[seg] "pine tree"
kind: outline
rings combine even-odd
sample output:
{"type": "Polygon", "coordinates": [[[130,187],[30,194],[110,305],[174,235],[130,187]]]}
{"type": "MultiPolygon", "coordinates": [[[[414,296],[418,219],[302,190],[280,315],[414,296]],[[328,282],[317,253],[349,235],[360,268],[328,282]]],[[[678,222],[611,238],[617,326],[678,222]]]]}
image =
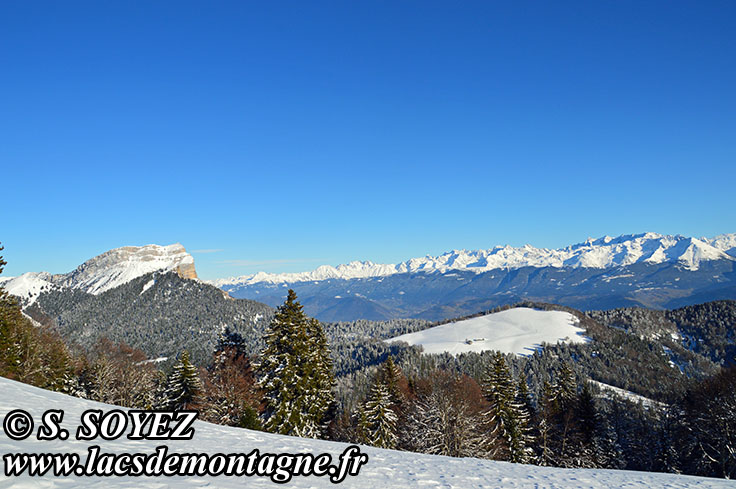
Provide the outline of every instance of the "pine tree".
{"type": "Polygon", "coordinates": [[[363,442],[370,445],[382,448],[395,448],[397,440],[397,416],[392,408],[393,402],[392,397],[387,386],[378,379],[373,385],[370,395],[362,410],[361,417],[361,422],[359,428],[363,442]]]}
{"type": "Polygon", "coordinates": [[[554,396],[552,390],[552,386],[547,379],[543,384],[541,397],[537,414],[538,422],[537,420],[538,433],[536,446],[537,458],[538,464],[544,466],[555,466],[555,458],[552,443],[554,416],[554,396]]]}
{"type": "Polygon", "coordinates": [[[234,358],[232,360],[238,360],[247,356],[247,343],[241,334],[226,327],[219,337],[214,352],[215,360],[221,353],[227,353],[234,358]]]}
{"type": "Polygon", "coordinates": [[[395,363],[391,355],[389,355],[384,363],[381,364],[377,373],[377,379],[386,386],[394,404],[393,405],[394,410],[398,412],[406,397],[402,389],[402,384],[406,384],[406,380],[400,368],[395,363]]]}
{"type": "Polygon", "coordinates": [[[568,363],[563,362],[560,368],[557,381],[554,386],[555,399],[559,409],[565,411],[572,409],[577,399],[577,385],[574,373],[572,369],[568,363]]]}
{"type": "Polygon", "coordinates": [[[509,450],[509,461],[517,463],[529,463],[533,458],[533,453],[532,446],[534,442],[530,426],[529,426],[533,411],[526,381],[520,377],[516,384],[515,396],[513,401],[509,407],[509,419],[508,423],[510,427],[509,450]]]}
{"type": "Polygon", "coordinates": [[[317,429],[305,436],[316,437],[324,436],[327,432],[329,424],[335,419],[337,412],[337,404],[334,393],[336,383],[334,375],[334,367],[327,337],[321,324],[317,319],[309,318],[307,331],[308,335],[307,339],[309,356],[308,357],[308,376],[311,380],[310,405],[309,414],[317,423],[317,429]]]}
{"type": "Polygon", "coordinates": [[[581,451],[582,445],[580,427],[577,420],[578,406],[577,386],[572,368],[566,363],[562,363],[557,379],[552,385],[546,384],[542,402],[542,421],[540,425],[540,435],[542,444],[540,456],[540,464],[567,467],[581,466],[580,461],[584,459],[584,455],[581,451]]]}
{"type": "Polygon", "coordinates": [[[588,383],[584,383],[576,402],[575,413],[576,426],[578,433],[573,442],[577,444],[575,448],[576,456],[574,462],[575,466],[590,468],[598,466],[598,460],[600,455],[597,451],[597,440],[600,423],[594,397],[591,392],[588,383]]]}
{"type": "Polygon", "coordinates": [[[512,417],[512,405],[514,394],[514,390],[512,378],[504,357],[500,352],[496,352],[492,361],[489,365],[481,385],[483,394],[489,405],[488,409],[483,413],[484,422],[488,435],[486,443],[486,453],[488,457],[497,460],[511,460],[511,449],[510,444],[514,429],[512,417]]]}
{"type": "Polygon", "coordinates": [[[197,372],[197,368],[189,361],[189,352],[185,351],[181,355],[179,360],[175,365],[167,381],[165,393],[165,407],[169,410],[177,410],[192,409],[198,404],[200,395],[202,390],[202,385],[197,372]]]}
{"type": "Polygon", "coordinates": [[[266,346],[261,353],[258,368],[259,384],[264,394],[265,409],[262,415],[265,429],[271,432],[306,437],[318,437],[324,433],[335,411],[336,405],[333,392],[334,377],[327,339],[319,322],[306,316],[301,305],[296,300],[296,293],[290,289],[285,303],[279,307],[264,336],[266,346]]]}

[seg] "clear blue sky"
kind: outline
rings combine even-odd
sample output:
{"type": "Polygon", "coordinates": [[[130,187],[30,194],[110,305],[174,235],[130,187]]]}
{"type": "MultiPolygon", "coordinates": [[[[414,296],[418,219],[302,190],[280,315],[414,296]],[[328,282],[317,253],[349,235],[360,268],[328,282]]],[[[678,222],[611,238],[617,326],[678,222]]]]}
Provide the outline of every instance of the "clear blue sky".
{"type": "Polygon", "coordinates": [[[32,271],[66,272],[97,253],[119,246],[180,242],[190,250],[221,250],[194,254],[200,276],[211,278],[259,271],[300,271],[361,258],[387,263],[458,248],[486,248],[501,244],[559,247],[592,237],[649,231],[700,236],[736,231],[736,1],[431,2],[371,1],[359,2],[163,2],[3,2],[0,7],[0,240],[5,246],[6,276],[32,271]]]}

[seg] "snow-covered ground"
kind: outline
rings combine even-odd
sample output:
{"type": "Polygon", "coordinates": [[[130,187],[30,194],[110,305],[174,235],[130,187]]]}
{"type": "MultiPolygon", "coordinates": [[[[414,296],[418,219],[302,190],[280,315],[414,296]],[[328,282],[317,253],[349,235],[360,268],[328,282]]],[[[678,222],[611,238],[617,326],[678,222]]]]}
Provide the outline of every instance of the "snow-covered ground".
{"type": "MultiPolygon", "coordinates": [[[[295,477],[286,487],[312,488],[329,487],[347,487],[360,489],[429,487],[470,489],[475,488],[617,488],[638,489],[663,488],[675,489],[682,488],[733,488],[733,481],[663,474],[606,470],[546,468],[467,458],[461,459],[408,453],[363,447],[370,459],[357,476],[349,477],[339,485],[334,485],[325,478],[309,477],[295,477]]],[[[264,453],[297,452],[330,453],[335,458],[348,446],[340,443],[296,438],[196,422],[194,438],[190,441],[166,442],[171,451],[216,453],[249,452],[256,448],[264,453]]],[[[130,488],[190,488],[194,487],[233,488],[281,487],[264,477],[163,477],[157,478],[119,477],[6,477],[1,463],[0,488],[66,488],[89,487],[109,489],[130,488]]],[[[63,409],[65,414],[62,426],[74,434],[83,410],[95,408],[110,411],[113,407],[39,389],[0,378],[0,418],[4,419],[10,410],[21,409],[28,411],[37,422],[46,409],[63,409]]],[[[84,456],[89,446],[98,444],[105,453],[153,452],[163,442],[129,440],[124,436],[116,440],[75,441],[73,435],[68,440],[38,441],[33,436],[23,441],[13,441],[3,431],[0,435],[0,456],[9,453],[64,453],[74,452],[84,456]]]]}
{"type": "Polygon", "coordinates": [[[459,270],[481,273],[497,269],[513,269],[527,267],[611,268],[639,263],[677,263],[690,270],[698,270],[701,261],[729,259],[736,258],[736,234],[724,234],[711,239],[650,233],[612,237],[606,236],[558,249],[537,248],[529,245],[520,247],[498,246],[490,249],[472,250],[455,250],[436,256],[413,258],[397,264],[381,264],[368,261],[355,261],[337,266],[323,265],[312,271],[305,272],[276,274],[261,272],[251,275],[214,280],[209,282],[226,290],[239,286],[260,283],[289,283],[388,276],[393,274],[423,272],[444,272],[459,270]]]}
{"type": "Polygon", "coordinates": [[[664,407],[665,404],[624,389],[620,388],[601,382],[593,380],[589,381],[598,387],[604,394],[606,393],[623,398],[635,403],[641,403],[645,408],[658,407],[664,407]]]}
{"type": "Polygon", "coordinates": [[[438,353],[447,352],[453,354],[493,350],[521,355],[530,355],[540,347],[542,343],[573,342],[585,342],[584,330],[576,326],[579,320],[570,313],[558,311],[543,311],[526,308],[515,308],[504,311],[445,324],[424,330],[399,336],[385,341],[403,341],[413,345],[422,345],[425,353],[438,353]]]}

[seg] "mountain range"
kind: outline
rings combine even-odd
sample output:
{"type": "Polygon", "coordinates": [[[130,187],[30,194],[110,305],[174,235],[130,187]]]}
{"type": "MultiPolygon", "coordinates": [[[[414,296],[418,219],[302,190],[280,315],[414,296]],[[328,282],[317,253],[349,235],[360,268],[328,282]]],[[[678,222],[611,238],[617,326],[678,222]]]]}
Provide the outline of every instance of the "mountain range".
{"type": "Polygon", "coordinates": [[[279,274],[262,273],[211,281],[235,297],[254,299],[275,307],[282,301],[287,288],[295,289],[308,313],[324,321],[346,321],[358,319],[382,320],[401,317],[411,317],[438,320],[466,315],[497,306],[527,300],[558,303],[581,309],[602,309],[632,306],[671,308],[712,300],[736,298],[736,234],[725,234],[710,239],[650,233],[593,239],[559,249],[501,246],[483,250],[456,250],[439,255],[411,259],[398,264],[378,264],[368,261],[358,261],[336,266],[322,266],[311,272],[279,274]]]}
{"type": "MultiPolygon", "coordinates": [[[[501,246],[479,250],[454,250],[441,255],[410,259],[398,264],[379,264],[368,261],[356,261],[336,266],[324,265],[310,272],[274,274],[261,272],[251,275],[208,281],[234,298],[250,299],[275,307],[282,303],[289,287],[295,289],[307,313],[323,321],[382,320],[398,318],[418,318],[436,321],[472,314],[498,306],[526,300],[561,304],[583,310],[638,306],[659,309],[668,309],[720,299],[736,299],[736,233],[704,238],[645,233],[593,239],[559,249],[501,246]]],[[[180,278],[198,280],[192,256],[179,243],[167,246],[149,245],[114,249],[89,260],[69,273],[54,275],[44,272],[30,272],[14,278],[0,278],[0,286],[19,298],[27,309],[41,294],[53,291],[76,291],[97,296],[150,273],[175,272],[180,278]]]]}

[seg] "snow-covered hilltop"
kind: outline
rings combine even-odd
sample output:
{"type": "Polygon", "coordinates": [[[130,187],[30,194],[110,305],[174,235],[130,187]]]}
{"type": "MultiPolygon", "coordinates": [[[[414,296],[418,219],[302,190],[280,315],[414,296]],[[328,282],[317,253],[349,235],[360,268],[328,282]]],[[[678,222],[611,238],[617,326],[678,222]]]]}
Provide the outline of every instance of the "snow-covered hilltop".
{"type": "Polygon", "coordinates": [[[157,271],[175,271],[184,278],[197,279],[193,258],[179,243],[166,246],[162,246],[153,244],[139,247],[129,246],[114,249],[101,254],[87,261],[69,273],[56,275],[52,275],[46,272],[30,272],[16,277],[3,279],[0,283],[10,294],[20,297],[26,305],[33,303],[41,292],[62,288],[78,289],[93,294],[99,294],[146,274],[157,271]]]}
{"type": "MultiPolygon", "coordinates": [[[[287,484],[276,484],[267,477],[182,477],[84,477],[78,476],[56,477],[52,475],[9,477],[0,469],[0,487],[47,488],[77,487],[134,488],[185,488],[196,487],[239,488],[246,487],[351,488],[434,487],[466,489],[477,488],[536,488],[597,489],[619,487],[635,489],[663,488],[680,489],[733,487],[733,481],[669,474],[597,469],[566,469],[516,464],[471,458],[455,458],[362,447],[369,459],[358,475],[348,477],[343,484],[332,484],[327,477],[296,477],[287,484]]],[[[89,446],[99,445],[102,453],[155,453],[158,446],[166,445],[171,453],[248,453],[255,449],[262,453],[329,453],[335,460],[348,446],[343,443],[306,439],[209,424],[197,421],[194,425],[195,432],[192,440],[167,441],[157,440],[130,440],[124,435],[114,440],[77,441],[73,438],[84,410],[99,409],[108,414],[114,407],[37,388],[0,378],[0,417],[5,418],[11,410],[24,409],[39,423],[43,412],[48,409],[59,409],[65,412],[61,426],[72,434],[67,440],[39,441],[33,435],[23,441],[12,440],[0,429],[0,453],[79,453],[84,462],[89,446]]]]}
{"type": "Polygon", "coordinates": [[[528,308],[521,307],[444,324],[423,330],[398,336],[384,341],[389,342],[402,341],[412,345],[421,345],[426,353],[434,354],[446,352],[455,355],[461,353],[493,350],[520,355],[529,355],[540,349],[543,343],[569,342],[574,343],[585,342],[584,330],[578,327],[578,319],[568,312],[535,310],[528,308]]]}
{"type": "Polygon", "coordinates": [[[521,247],[501,246],[484,250],[454,250],[435,257],[414,258],[398,264],[377,264],[370,261],[355,261],[334,267],[325,265],[309,272],[274,274],[262,272],[251,275],[221,279],[210,282],[217,286],[227,289],[233,286],[261,283],[289,283],[318,281],[330,279],[349,279],[386,276],[404,273],[460,270],[480,273],[496,269],[514,269],[528,267],[610,268],[641,263],[658,264],[667,262],[676,263],[689,270],[697,270],[703,260],[736,260],[736,233],[720,235],[714,238],[694,238],[677,235],[661,235],[654,232],[635,235],[625,235],[614,238],[608,236],[558,249],[537,248],[527,245],[521,247]]]}

